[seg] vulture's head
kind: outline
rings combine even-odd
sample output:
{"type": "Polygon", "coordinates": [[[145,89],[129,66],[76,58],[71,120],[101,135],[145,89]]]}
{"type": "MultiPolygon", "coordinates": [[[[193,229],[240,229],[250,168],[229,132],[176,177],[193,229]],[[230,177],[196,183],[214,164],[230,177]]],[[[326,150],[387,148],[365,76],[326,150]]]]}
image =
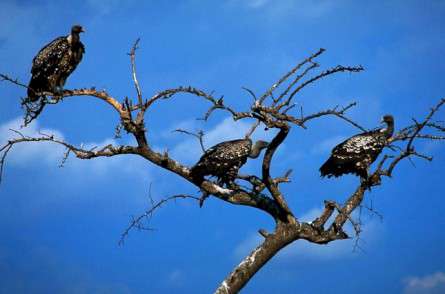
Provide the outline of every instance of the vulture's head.
{"type": "Polygon", "coordinates": [[[383,130],[386,134],[386,135],[388,138],[391,137],[394,131],[394,119],[392,115],[386,114],[388,115],[384,115],[381,121],[381,122],[386,124],[388,126],[383,130]]]}
{"type": "Polygon", "coordinates": [[[382,118],[381,123],[386,123],[388,125],[393,125],[394,123],[394,119],[392,115],[386,114],[388,115],[384,115],[382,118]]]}
{"type": "Polygon", "coordinates": [[[83,32],[85,32],[85,31],[82,26],[78,25],[74,25],[73,27],[72,25],[71,34],[77,34],[77,35],[83,32]]]}
{"type": "Polygon", "coordinates": [[[249,157],[253,158],[257,158],[259,155],[262,149],[267,148],[269,144],[268,142],[260,140],[258,140],[252,147],[249,157]]]}

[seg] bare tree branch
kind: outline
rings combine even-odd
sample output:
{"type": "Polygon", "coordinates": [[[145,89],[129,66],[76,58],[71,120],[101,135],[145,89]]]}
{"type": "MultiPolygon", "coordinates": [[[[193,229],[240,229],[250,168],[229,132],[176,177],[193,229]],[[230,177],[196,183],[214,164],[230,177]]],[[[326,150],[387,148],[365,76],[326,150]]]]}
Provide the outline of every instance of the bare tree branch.
{"type": "Polygon", "coordinates": [[[196,133],[191,132],[186,130],[181,129],[177,129],[173,131],[176,132],[177,132],[192,136],[198,139],[201,149],[204,153],[206,150],[206,149],[204,145],[203,139],[204,135],[204,132],[201,130],[200,130],[196,133]]]}
{"type": "Polygon", "coordinates": [[[138,101],[138,106],[142,108],[143,102],[142,92],[137,78],[136,70],[135,53],[138,48],[138,45],[140,41],[140,38],[138,38],[133,45],[130,51],[131,52],[127,54],[130,56],[132,71],[132,76],[135,87],[137,93],[138,101]]]}
{"type": "Polygon", "coordinates": [[[297,222],[296,221],[285,200],[279,189],[277,184],[272,178],[270,174],[270,170],[272,158],[275,152],[279,146],[285,139],[289,131],[289,127],[283,127],[270,143],[267,148],[264,157],[262,167],[262,180],[274,199],[283,210],[286,214],[287,221],[293,223],[297,222]]]}
{"type": "MultiPolygon", "coordinates": [[[[430,122],[434,115],[445,103],[445,98],[442,98],[430,111],[423,121],[419,123],[418,121],[414,119],[414,125],[410,126],[404,128],[395,135],[389,142],[402,141],[407,140],[406,146],[402,149],[400,151],[399,155],[394,158],[387,169],[383,169],[383,163],[390,157],[385,156],[379,164],[376,170],[373,175],[374,178],[379,179],[381,175],[391,177],[394,169],[400,161],[411,156],[415,156],[426,160],[431,161],[432,157],[420,153],[416,151],[413,146],[415,139],[421,138],[425,139],[426,138],[433,140],[436,139],[440,140],[441,136],[437,137],[432,135],[420,135],[420,133],[426,126],[431,126],[430,122]]],[[[377,180],[375,184],[379,184],[381,182],[377,180]]],[[[436,125],[432,124],[434,129],[436,125]]]]}
{"type": "Polygon", "coordinates": [[[326,50],[322,48],[320,48],[317,52],[313,54],[302,62],[298,64],[282,77],[274,84],[258,99],[260,104],[262,104],[267,97],[272,95],[273,91],[277,88],[291,76],[296,73],[299,69],[307,63],[313,62],[311,61],[316,58],[320,55],[326,50]]]}
{"type": "Polygon", "coordinates": [[[296,76],[296,77],[288,86],[279,96],[278,98],[274,99],[274,101],[273,105],[274,105],[278,104],[301,79],[308,74],[311,70],[316,68],[320,66],[318,65],[320,64],[314,63],[313,64],[311,60],[311,65],[306,68],[301,74],[296,76]]]}
{"type": "Polygon", "coordinates": [[[335,67],[322,72],[316,76],[315,76],[304,82],[295,89],[289,96],[286,100],[279,105],[278,104],[278,109],[280,109],[285,106],[288,106],[291,102],[294,96],[301,90],[308,85],[313,83],[318,80],[327,76],[340,72],[359,72],[364,70],[365,69],[361,66],[352,67],[348,66],[343,66],[339,65],[335,67]]]}
{"type": "Polygon", "coordinates": [[[65,163],[67,158],[70,153],[73,153],[77,158],[82,159],[90,159],[98,157],[111,157],[116,155],[127,154],[138,154],[137,148],[130,146],[123,146],[125,145],[114,146],[110,144],[103,147],[97,150],[94,150],[95,148],[89,150],[78,147],[75,146],[62,140],[58,139],[53,135],[45,134],[41,133],[41,137],[32,137],[26,136],[22,133],[16,130],[10,130],[19,135],[19,137],[14,139],[10,139],[6,144],[0,147],[1,160],[0,161],[0,184],[2,179],[3,173],[3,168],[5,164],[7,156],[12,147],[18,144],[28,142],[51,142],[63,146],[67,149],[62,160],[62,165],[65,163]]]}
{"type": "MultiPolygon", "coordinates": [[[[137,94],[137,104],[133,105],[132,100],[125,98],[120,102],[105,91],[98,91],[94,88],[66,90],[59,97],[53,93],[41,93],[45,98],[35,105],[25,103],[26,113],[32,114],[31,120],[41,113],[45,104],[58,103],[67,97],[80,96],[89,96],[100,99],[113,107],[119,115],[120,120],[116,136],[122,127],[137,140],[137,146],[111,145],[86,149],[82,146],[78,147],[48,134],[41,134],[36,137],[29,137],[18,131],[12,130],[17,137],[8,141],[5,145],[0,147],[0,182],[2,177],[6,158],[15,144],[30,142],[50,142],[63,146],[65,150],[61,163],[62,167],[71,153],[81,159],[90,159],[98,157],[109,157],[124,154],[134,154],[140,156],[158,167],[172,172],[194,185],[198,186],[204,196],[211,195],[230,204],[247,206],[255,208],[270,215],[275,222],[275,230],[269,233],[261,229],[260,233],[264,238],[263,242],[248,255],[227,277],[217,289],[215,293],[237,293],[253,276],[266,263],[283,248],[295,241],[301,239],[318,244],[326,244],[330,242],[349,238],[343,228],[347,221],[351,222],[357,236],[361,233],[361,220],[356,221],[352,218],[354,210],[363,206],[364,194],[373,187],[381,184],[381,176],[391,177],[394,169],[403,158],[419,157],[428,160],[432,158],[415,150],[414,145],[417,139],[444,140],[445,127],[442,122],[433,121],[433,117],[445,102],[444,98],[430,110],[426,118],[402,129],[388,141],[388,147],[394,154],[387,154],[378,162],[377,167],[368,179],[361,182],[355,190],[342,205],[334,201],[325,201],[325,207],[320,216],[310,223],[298,221],[288,205],[280,184],[289,182],[291,170],[279,177],[271,176],[271,168],[276,151],[285,140],[294,125],[304,128],[309,121],[330,115],[343,120],[362,131],[367,130],[346,116],[346,112],[357,104],[353,102],[343,107],[336,107],[305,116],[301,105],[299,117],[289,114],[295,109],[294,96],[305,87],[325,77],[341,72],[361,72],[363,67],[338,66],[324,71],[306,80],[302,79],[319,65],[313,60],[323,53],[324,49],[319,50],[295,66],[268,89],[258,99],[252,90],[244,88],[254,100],[247,111],[236,111],[225,102],[223,96],[218,98],[197,88],[189,87],[178,87],[161,91],[144,101],[142,92],[137,78],[135,53],[139,43],[139,38],[134,44],[129,54],[131,63],[132,78],[137,94]],[[206,121],[216,109],[225,111],[236,121],[242,119],[253,119],[254,123],[245,136],[249,139],[261,123],[267,128],[279,130],[268,145],[262,161],[261,177],[252,174],[238,175],[238,179],[233,186],[225,187],[206,179],[198,184],[194,182],[189,168],[171,157],[167,151],[161,153],[154,151],[147,138],[144,117],[145,113],[155,102],[169,99],[180,93],[194,95],[210,102],[210,107],[203,116],[206,121]],[[281,85],[284,89],[280,94],[274,95],[281,85]],[[332,217],[332,222],[326,230],[324,227],[332,217]]],[[[149,192],[151,206],[141,215],[132,219],[129,225],[121,236],[120,245],[132,229],[151,229],[142,222],[150,219],[155,211],[168,202],[178,199],[192,199],[202,203],[202,198],[183,194],[175,195],[154,202],[149,192]]],[[[177,132],[193,136],[199,140],[201,148],[204,153],[203,132],[194,133],[177,128],[177,132]]],[[[14,79],[2,74],[0,78],[17,86],[27,88],[27,86],[14,79]]]]}
{"type": "Polygon", "coordinates": [[[201,198],[189,195],[179,194],[181,195],[175,195],[162,199],[157,202],[154,202],[150,195],[151,207],[142,214],[135,218],[133,217],[128,227],[124,231],[121,235],[121,237],[119,241],[119,245],[123,245],[125,240],[129,234],[131,230],[135,228],[141,230],[152,230],[152,229],[143,225],[143,220],[146,219],[149,221],[153,215],[155,211],[168,202],[172,201],[172,200],[176,201],[178,199],[191,199],[199,201],[201,198]]]}
{"type": "Polygon", "coordinates": [[[335,209],[337,204],[333,201],[331,201],[325,200],[324,203],[325,207],[324,210],[321,215],[314,220],[311,224],[314,227],[318,230],[323,230],[323,226],[325,225],[328,220],[332,215],[335,209]]]}
{"type": "Polygon", "coordinates": [[[7,81],[12,83],[18,86],[28,89],[28,86],[22,83],[17,79],[19,78],[14,79],[8,76],[9,75],[1,74],[0,72],[0,81],[7,81]]]}

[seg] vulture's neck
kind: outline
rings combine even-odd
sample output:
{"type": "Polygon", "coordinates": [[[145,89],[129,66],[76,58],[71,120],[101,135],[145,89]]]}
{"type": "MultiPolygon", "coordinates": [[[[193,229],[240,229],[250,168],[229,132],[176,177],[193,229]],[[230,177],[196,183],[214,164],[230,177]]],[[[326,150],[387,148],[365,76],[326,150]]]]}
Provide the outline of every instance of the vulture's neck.
{"type": "Polygon", "coordinates": [[[392,136],[394,132],[394,122],[388,122],[386,128],[382,129],[382,132],[384,132],[386,137],[388,138],[392,137],[392,136]]]}
{"type": "Polygon", "coordinates": [[[67,38],[69,44],[72,46],[80,42],[80,35],[77,33],[71,33],[67,38]]]}
{"type": "Polygon", "coordinates": [[[266,147],[261,147],[257,144],[253,144],[255,145],[253,146],[249,155],[250,158],[257,158],[261,152],[261,150],[265,148],[266,147]]]}

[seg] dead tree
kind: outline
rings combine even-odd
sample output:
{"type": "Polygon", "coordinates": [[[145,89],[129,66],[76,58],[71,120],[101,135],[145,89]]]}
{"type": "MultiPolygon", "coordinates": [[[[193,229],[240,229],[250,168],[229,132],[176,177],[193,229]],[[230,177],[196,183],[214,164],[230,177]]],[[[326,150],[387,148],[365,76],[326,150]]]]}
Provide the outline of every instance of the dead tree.
{"type": "MultiPolygon", "coordinates": [[[[106,92],[90,88],[66,90],[59,96],[52,95],[52,99],[41,101],[37,107],[25,105],[25,124],[36,117],[47,103],[57,104],[68,98],[80,96],[89,96],[100,100],[112,107],[119,117],[120,124],[117,130],[124,130],[136,139],[137,145],[109,145],[98,148],[90,149],[75,146],[50,134],[43,134],[38,137],[29,137],[16,130],[16,138],[10,140],[0,148],[0,180],[8,153],[17,144],[28,142],[51,142],[62,145],[66,148],[64,160],[71,154],[81,159],[88,159],[135,154],[149,161],[160,168],[168,170],[195,186],[188,167],[175,160],[166,152],[160,153],[153,150],[149,138],[149,133],[144,122],[145,114],[155,104],[167,99],[172,99],[179,93],[185,93],[199,97],[210,103],[210,107],[202,119],[207,120],[215,110],[226,111],[235,121],[244,120],[252,120],[252,127],[245,137],[251,136],[260,124],[277,132],[267,148],[262,160],[262,169],[258,174],[238,175],[238,184],[231,188],[223,187],[207,179],[198,185],[204,197],[210,195],[231,204],[247,206],[260,210],[269,215],[276,225],[272,233],[260,228],[259,232],[264,238],[262,243],[251,251],[218,286],[215,293],[236,293],[274,256],[283,248],[299,239],[318,244],[326,244],[331,242],[350,238],[344,229],[346,223],[351,222],[356,234],[360,234],[360,223],[354,220],[352,214],[362,203],[366,194],[371,188],[382,184],[382,177],[391,178],[398,163],[405,159],[416,157],[431,161],[433,157],[417,152],[414,145],[419,140],[444,140],[445,127],[442,122],[434,120],[434,116],[445,103],[445,98],[440,99],[430,110],[423,119],[414,119],[412,124],[402,128],[393,136],[385,154],[374,166],[368,181],[361,181],[351,195],[345,197],[344,203],[338,203],[332,200],[325,200],[323,213],[311,222],[301,222],[288,206],[286,199],[280,188],[282,184],[290,181],[290,171],[280,176],[272,175],[270,171],[276,151],[289,135],[292,127],[306,128],[310,121],[326,116],[332,116],[363,131],[363,127],[346,116],[347,111],[356,105],[356,102],[343,106],[337,106],[310,114],[304,114],[302,107],[297,115],[291,114],[295,107],[294,100],[298,93],[306,87],[328,76],[343,72],[355,73],[364,70],[361,66],[336,66],[309,76],[320,65],[315,61],[325,50],[319,50],[292,68],[262,94],[258,96],[251,90],[246,89],[253,98],[253,103],[244,111],[238,111],[229,106],[222,97],[215,97],[211,94],[191,86],[174,88],[161,91],[148,98],[142,93],[136,74],[135,53],[138,41],[129,52],[132,68],[132,76],[136,92],[136,99],[125,98],[120,101],[106,92]]],[[[182,198],[200,200],[199,197],[184,195],[173,195],[156,203],[152,202],[152,207],[139,217],[132,220],[127,230],[122,234],[123,239],[132,228],[144,228],[142,220],[151,217],[154,211],[170,200],[182,198]]],[[[20,82],[5,75],[1,75],[2,80],[24,87],[20,82]]],[[[203,149],[202,133],[195,134],[184,130],[178,131],[195,136],[200,142],[203,149]]]]}

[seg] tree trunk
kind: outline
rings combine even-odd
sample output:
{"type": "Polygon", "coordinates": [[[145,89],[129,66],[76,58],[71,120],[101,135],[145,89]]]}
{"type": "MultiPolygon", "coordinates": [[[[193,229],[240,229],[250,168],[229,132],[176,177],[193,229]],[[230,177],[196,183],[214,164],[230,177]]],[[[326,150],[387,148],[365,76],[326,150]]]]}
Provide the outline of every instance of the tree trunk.
{"type": "Polygon", "coordinates": [[[276,231],[272,234],[267,235],[263,243],[257,247],[231,272],[215,291],[215,294],[229,294],[238,293],[256,273],[263,266],[282,249],[297,239],[298,231],[296,226],[290,224],[278,223],[276,231]]]}

